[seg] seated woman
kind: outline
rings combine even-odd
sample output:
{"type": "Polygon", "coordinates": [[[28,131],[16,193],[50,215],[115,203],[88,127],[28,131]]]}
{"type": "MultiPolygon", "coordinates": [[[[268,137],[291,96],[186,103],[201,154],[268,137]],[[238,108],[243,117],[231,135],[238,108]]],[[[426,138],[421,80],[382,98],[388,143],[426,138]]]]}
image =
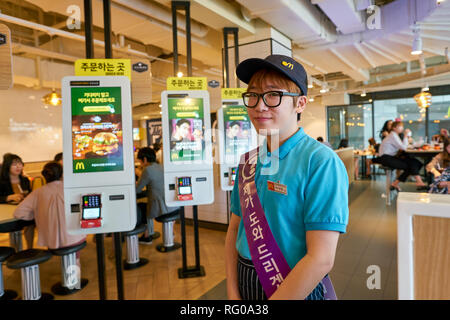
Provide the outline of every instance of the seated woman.
{"type": "Polygon", "coordinates": [[[429,193],[450,194],[450,166],[448,166],[435,180],[430,186],[430,188],[429,193]]]}
{"type": "Polygon", "coordinates": [[[444,147],[443,152],[442,152],[437,155],[428,163],[426,167],[426,171],[433,174],[434,178],[438,178],[447,167],[450,166],[450,139],[445,139],[444,142],[444,147]]]}
{"type": "Polygon", "coordinates": [[[407,134],[409,129],[404,130],[403,123],[400,121],[395,121],[392,125],[392,129],[388,136],[381,143],[379,151],[380,156],[378,159],[378,163],[391,168],[403,170],[402,174],[391,184],[391,188],[400,191],[399,184],[401,182],[405,182],[409,175],[413,175],[416,180],[416,186],[420,188],[426,186],[419,175],[419,171],[423,164],[418,160],[409,156],[404,152],[408,145],[408,139],[407,134]],[[405,130],[405,136],[402,141],[399,136],[405,130]]]}
{"type": "Polygon", "coordinates": [[[17,155],[8,153],[4,155],[3,160],[2,167],[0,173],[0,203],[12,203],[16,204],[22,201],[29,192],[31,192],[31,187],[29,179],[23,175],[23,169],[24,165],[22,159],[17,155]]]}
{"type": "Polygon", "coordinates": [[[62,178],[63,170],[61,164],[54,162],[49,162],[44,167],[41,173],[46,180],[47,184],[31,192],[17,208],[13,214],[17,219],[28,220],[35,220],[38,231],[38,246],[44,246],[50,249],[55,249],[67,247],[82,243],[85,239],[85,235],[71,235],[67,232],[64,205],[64,192],[62,178]]]}
{"type": "Polygon", "coordinates": [[[137,182],[136,191],[137,194],[143,191],[144,187],[147,187],[147,229],[144,235],[139,238],[139,241],[144,244],[152,244],[152,236],[154,233],[153,218],[172,212],[180,208],[178,207],[167,207],[164,200],[164,174],[163,167],[156,162],[156,153],[152,148],[144,147],[139,150],[137,158],[141,161],[143,167],[141,176],[137,182]]]}

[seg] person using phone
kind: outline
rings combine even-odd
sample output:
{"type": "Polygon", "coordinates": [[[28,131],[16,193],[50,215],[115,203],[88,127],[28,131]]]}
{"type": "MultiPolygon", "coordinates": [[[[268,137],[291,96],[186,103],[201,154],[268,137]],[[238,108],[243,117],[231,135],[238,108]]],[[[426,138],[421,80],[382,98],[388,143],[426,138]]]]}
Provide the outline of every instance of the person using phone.
{"type": "Polygon", "coordinates": [[[0,203],[6,203],[17,204],[21,202],[31,190],[31,185],[29,180],[23,173],[23,169],[24,165],[22,160],[19,156],[15,154],[8,153],[4,155],[3,160],[2,167],[0,173],[0,203]]]}

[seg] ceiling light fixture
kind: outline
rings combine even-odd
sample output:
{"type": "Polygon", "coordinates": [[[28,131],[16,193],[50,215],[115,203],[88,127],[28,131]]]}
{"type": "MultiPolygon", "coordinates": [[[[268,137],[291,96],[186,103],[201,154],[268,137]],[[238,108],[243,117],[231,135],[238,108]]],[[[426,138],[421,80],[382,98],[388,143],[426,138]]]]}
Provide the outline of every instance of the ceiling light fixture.
{"type": "Polygon", "coordinates": [[[181,71],[177,73],[177,77],[181,78],[182,76],[183,78],[183,73],[181,71]]]}
{"type": "Polygon", "coordinates": [[[328,86],[326,82],[325,81],[322,85],[322,88],[320,89],[320,93],[325,93],[329,91],[329,90],[328,86]]]}
{"type": "Polygon", "coordinates": [[[366,97],[366,92],[364,89],[362,93],[361,92],[361,97],[366,97]]]}
{"type": "MultiPolygon", "coordinates": [[[[55,86],[55,82],[53,79],[52,84],[52,92],[46,95],[42,98],[42,100],[45,104],[55,106],[60,106],[62,103],[62,98],[60,94],[56,92],[55,86]]],[[[52,48],[52,52],[54,51],[53,48],[53,44],[54,40],[52,35],[50,35],[50,40],[52,48]]],[[[48,71],[50,68],[53,64],[53,56],[50,61],[50,63],[48,67],[48,71]]]]}
{"type": "Polygon", "coordinates": [[[428,84],[429,83],[425,84],[425,85],[422,89],[422,91],[429,91],[430,90],[428,84]]]}
{"type": "Polygon", "coordinates": [[[414,39],[413,40],[411,55],[419,55],[423,53],[422,46],[422,40],[420,34],[420,30],[418,26],[416,24],[413,28],[414,39]]]}
{"type": "Polygon", "coordinates": [[[309,100],[309,102],[314,102],[314,97],[310,97],[309,100]]]}

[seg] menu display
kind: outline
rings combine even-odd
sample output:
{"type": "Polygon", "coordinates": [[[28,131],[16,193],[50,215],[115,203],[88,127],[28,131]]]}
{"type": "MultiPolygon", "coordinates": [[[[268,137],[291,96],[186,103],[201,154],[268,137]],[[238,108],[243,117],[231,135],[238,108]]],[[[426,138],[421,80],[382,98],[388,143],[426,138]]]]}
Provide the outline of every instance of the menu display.
{"type": "Polygon", "coordinates": [[[119,171],[123,171],[123,148],[122,125],[121,94],[121,87],[77,88],[71,88],[72,118],[72,141],[73,173],[119,171]]]}
{"type": "Polygon", "coordinates": [[[170,137],[170,162],[204,160],[205,154],[204,126],[203,119],[204,115],[203,100],[202,98],[169,98],[168,101],[169,129],[170,137]]]}
{"type": "Polygon", "coordinates": [[[241,155],[248,151],[251,143],[251,123],[245,106],[235,105],[228,105],[223,108],[223,117],[225,133],[225,163],[234,163],[239,159],[241,155]]]}

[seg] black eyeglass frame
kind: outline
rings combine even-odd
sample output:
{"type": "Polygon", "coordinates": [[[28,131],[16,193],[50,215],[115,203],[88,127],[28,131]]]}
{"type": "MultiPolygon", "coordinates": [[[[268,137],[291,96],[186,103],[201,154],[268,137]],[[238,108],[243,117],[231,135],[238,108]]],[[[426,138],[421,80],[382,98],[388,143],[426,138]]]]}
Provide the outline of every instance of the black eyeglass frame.
{"type": "Polygon", "coordinates": [[[281,104],[283,95],[284,96],[289,96],[293,97],[302,96],[302,94],[298,93],[279,91],[273,90],[275,91],[268,91],[260,94],[255,92],[246,92],[242,93],[242,96],[244,104],[247,108],[255,108],[258,104],[261,98],[266,106],[270,108],[275,108],[279,106],[281,104]],[[279,94],[279,102],[277,105],[273,106],[268,105],[266,101],[264,96],[270,93],[275,93],[279,94]],[[248,106],[245,101],[245,95],[247,94],[250,93],[258,96],[258,100],[257,100],[255,105],[253,106],[248,106]]]}

